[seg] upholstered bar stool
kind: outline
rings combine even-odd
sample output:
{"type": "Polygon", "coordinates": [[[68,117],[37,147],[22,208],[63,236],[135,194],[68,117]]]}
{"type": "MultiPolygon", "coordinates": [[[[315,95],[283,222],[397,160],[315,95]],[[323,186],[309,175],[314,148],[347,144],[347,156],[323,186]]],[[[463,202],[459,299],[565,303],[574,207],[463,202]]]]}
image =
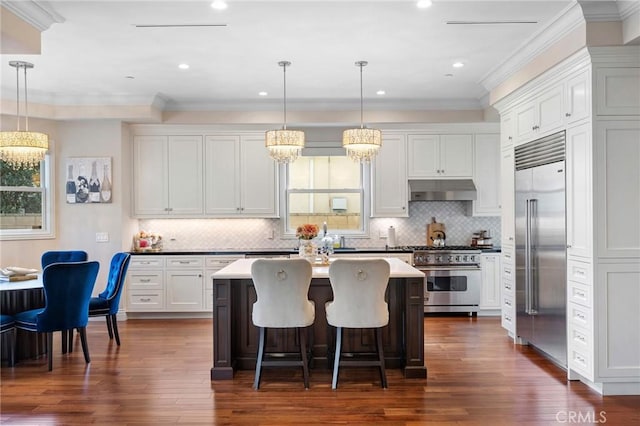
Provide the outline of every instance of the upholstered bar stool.
{"type": "Polygon", "coordinates": [[[390,271],[389,263],[383,259],[336,259],[329,268],[329,275],[334,297],[333,301],[327,302],[325,306],[327,321],[329,325],[336,327],[336,337],[332,389],[337,389],[339,366],[377,366],[379,369],[382,388],[387,388],[387,384],[382,341],[382,328],[389,323],[389,310],[384,298],[389,279],[390,271]],[[375,328],[376,358],[346,359],[341,359],[342,351],[342,336],[344,328],[375,328]]]}
{"type": "Polygon", "coordinates": [[[305,389],[309,387],[308,357],[306,341],[307,327],[313,324],[315,317],[315,304],[307,298],[312,276],[312,266],[307,260],[300,258],[294,259],[258,259],[252,264],[251,272],[258,300],[253,305],[252,318],[253,324],[259,327],[259,341],[254,384],[255,390],[259,389],[262,367],[269,366],[302,366],[305,389]],[[265,350],[266,332],[267,328],[296,328],[300,344],[300,360],[271,360],[265,350]]]}

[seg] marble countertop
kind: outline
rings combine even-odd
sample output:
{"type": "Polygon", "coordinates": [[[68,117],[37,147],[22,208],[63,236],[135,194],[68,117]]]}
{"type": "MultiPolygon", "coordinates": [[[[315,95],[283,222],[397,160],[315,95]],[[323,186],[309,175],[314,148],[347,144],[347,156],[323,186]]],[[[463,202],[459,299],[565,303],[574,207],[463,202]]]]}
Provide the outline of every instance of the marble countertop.
{"type": "MultiPolygon", "coordinates": [[[[251,279],[251,264],[257,259],[239,259],[211,275],[213,279],[251,279]]],[[[384,258],[390,265],[390,278],[410,278],[415,277],[420,278],[424,278],[425,274],[412,266],[397,258],[384,258]]],[[[313,265],[313,278],[329,278],[329,266],[323,265],[313,265]]]]}

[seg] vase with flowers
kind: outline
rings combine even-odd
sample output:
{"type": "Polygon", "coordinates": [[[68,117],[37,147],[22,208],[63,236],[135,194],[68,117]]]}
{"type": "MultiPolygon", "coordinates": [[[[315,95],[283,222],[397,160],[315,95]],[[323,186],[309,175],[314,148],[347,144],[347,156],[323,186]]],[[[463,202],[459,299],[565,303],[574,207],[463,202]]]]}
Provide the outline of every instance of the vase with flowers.
{"type": "Polygon", "coordinates": [[[316,248],[313,239],[317,237],[319,229],[317,225],[313,224],[304,224],[297,227],[296,232],[296,236],[299,240],[299,256],[305,258],[313,263],[315,260],[316,254],[316,248]]]}

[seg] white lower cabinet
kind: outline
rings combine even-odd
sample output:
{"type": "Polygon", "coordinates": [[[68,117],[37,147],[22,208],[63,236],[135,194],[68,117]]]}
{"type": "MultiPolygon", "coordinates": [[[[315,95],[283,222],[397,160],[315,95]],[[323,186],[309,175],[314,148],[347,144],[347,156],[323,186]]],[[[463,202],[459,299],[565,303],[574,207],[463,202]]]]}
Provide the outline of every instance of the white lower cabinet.
{"type": "Polygon", "coordinates": [[[480,257],[481,272],[482,280],[481,298],[479,307],[480,311],[487,310],[495,310],[497,311],[501,309],[501,303],[500,290],[501,282],[500,253],[483,253],[480,257]]]}
{"type": "Polygon", "coordinates": [[[133,255],[127,276],[127,312],[136,313],[167,313],[212,312],[213,289],[211,275],[236,260],[244,257],[244,255],[214,255],[210,256],[172,255],[168,256],[154,255],[133,255]]]}
{"type": "Polygon", "coordinates": [[[181,312],[198,311],[202,311],[204,307],[203,301],[204,281],[204,256],[171,256],[166,258],[166,268],[165,274],[166,282],[166,311],[181,312]]]}
{"type": "Polygon", "coordinates": [[[213,287],[212,274],[222,269],[237,260],[245,257],[242,255],[234,255],[224,256],[205,256],[205,271],[204,300],[204,310],[211,313],[213,309],[213,287]]]}
{"type": "Polygon", "coordinates": [[[514,247],[510,244],[505,244],[503,239],[500,268],[500,299],[502,318],[501,322],[502,327],[506,329],[511,337],[515,337],[516,325],[515,292],[515,276],[514,247]]]}
{"type": "Polygon", "coordinates": [[[164,296],[164,264],[165,258],[161,256],[132,256],[130,262],[126,278],[127,297],[126,298],[126,308],[127,312],[143,312],[162,311],[165,309],[164,296]]]}

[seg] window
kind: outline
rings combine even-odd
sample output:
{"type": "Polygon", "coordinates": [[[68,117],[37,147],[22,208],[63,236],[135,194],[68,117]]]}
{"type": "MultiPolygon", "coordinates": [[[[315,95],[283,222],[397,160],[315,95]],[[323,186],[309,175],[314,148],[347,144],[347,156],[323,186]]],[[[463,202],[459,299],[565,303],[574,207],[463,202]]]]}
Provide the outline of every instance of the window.
{"type": "Polygon", "coordinates": [[[362,234],[367,227],[365,209],[366,204],[364,182],[364,168],[359,164],[344,156],[302,156],[288,166],[287,171],[286,198],[286,233],[294,233],[297,226],[304,223],[312,223],[321,226],[326,221],[330,232],[345,234],[362,234]]]}
{"type": "Polygon", "coordinates": [[[51,204],[50,175],[50,157],[47,155],[42,163],[34,169],[14,169],[0,160],[0,237],[5,240],[12,239],[23,239],[52,237],[51,214],[52,208],[51,204]]]}

